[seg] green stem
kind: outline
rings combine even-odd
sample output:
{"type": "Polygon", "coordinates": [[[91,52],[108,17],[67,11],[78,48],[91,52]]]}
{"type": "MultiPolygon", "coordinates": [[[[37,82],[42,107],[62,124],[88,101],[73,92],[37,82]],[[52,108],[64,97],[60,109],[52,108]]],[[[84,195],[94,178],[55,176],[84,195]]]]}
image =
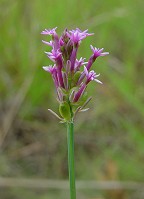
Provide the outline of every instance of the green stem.
{"type": "Polygon", "coordinates": [[[67,122],[67,131],[68,147],[68,160],[69,174],[70,190],[70,199],[76,199],[76,194],[75,179],[75,173],[74,158],[74,125],[73,121],[69,121],[71,122],[67,122]]]}

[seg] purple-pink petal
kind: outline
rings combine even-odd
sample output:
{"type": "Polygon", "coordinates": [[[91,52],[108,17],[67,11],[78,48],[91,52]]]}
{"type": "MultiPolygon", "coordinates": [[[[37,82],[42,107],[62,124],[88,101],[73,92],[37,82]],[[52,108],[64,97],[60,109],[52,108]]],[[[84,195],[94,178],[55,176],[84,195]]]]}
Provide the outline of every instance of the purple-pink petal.
{"type": "Polygon", "coordinates": [[[48,35],[53,35],[54,34],[56,29],[58,28],[56,27],[52,29],[45,29],[45,30],[41,32],[41,34],[48,35]]]}
{"type": "Polygon", "coordinates": [[[42,40],[43,43],[47,45],[52,47],[53,46],[53,42],[51,41],[49,42],[42,40]]]}
{"type": "Polygon", "coordinates": [[[53,71],[53,67],[51,65],[49,66],[43,66],[42,68],[47,72],[51,73],[51,75],[53,71]]]}
{"type": "Polygon", "coordinates": [[[96,81],[98,83],[103,84],[100,80],[96,79],[93,80],[96,81]]]}

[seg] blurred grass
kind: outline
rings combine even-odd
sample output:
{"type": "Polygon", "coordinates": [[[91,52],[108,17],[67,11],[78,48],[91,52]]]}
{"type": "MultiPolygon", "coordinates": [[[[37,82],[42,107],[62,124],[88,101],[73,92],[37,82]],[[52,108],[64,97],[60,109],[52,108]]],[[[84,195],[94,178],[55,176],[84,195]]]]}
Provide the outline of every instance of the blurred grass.
{"type": "MultiPolygon", "coordinates": [[[[102,87],[93,83],[89,89],[89,93],[93,96],[93,100],[90,105],[91,109],[88,114],[82,114],[78,116],[75,129],[76,131],[75,141],[76,165],[76,174],[78,179],[95,179],[99,180],[106,179],[144,181],[143,163],[144,165],[144,137],[143,133],[144,125],[143,119],[144,115],[144,89],[143,85],[144,63],[143,55],[144,45],[144,39],[143,35],[144,29],[144,13],[143,15],[144,3],[142,0],[100,1],[81,1],[75,0],[71,1],[45,0],[25,1],[15,0],[1,0],[0,3],[0,69],[0,111],[1,137],[5,136],[1,146],[0,163],[0,176],[17,176],[59,178],[67,178],[67,152],[65,128],[63,125],[59,124],[57,120],[47,112],[47,108],[51,108],[57,111],[57,101],[56,103],[53,83],[49,75],[43,72],[42,67],[51,63],[45,56],[43,52],[46,48],[41,42],[42,37],[39,33],[46,28],[50,28],[58,26],[58,32],[61,33],[66,26],[69,29],[77,27],[84,29],[89,29],[89,32],[95,32],[94,36],[89,38],[81,44],[79,55],[88,59],[91,53],[89,46],[91,44],[97,47],[104,47],[111,55],[103,59],[99,58],[95,64],[96,71],[101,74],[100,78],[104,84],[102,87]],[[3,126],[10,125],[10,130],[4,130],[3,126]],[[21,99],[18,109],[15,102],[20,99],[21,99]],[[25,94],[21,97],[20,91],[25,94]]],[[[14,191],[12,196],[10,190],[6,193],[0,190],[2,195],[5,199],[10,198],[18,198],[20,193],[28,198],[57,198],[53,193],[41,194],[37,197],[37,194],[32,195],[25,191],[14,191]]],[[[131,194],[120,198],[135,198],[131,194]]],[[[136,198],[142,198],[137,192],[136,198]]],[[[117,196],[111,196],[112,199],[116,199],[117,196]]],[[[109,198],[110,196],[107,194],[104,198],[109,198]]],[[[83,198],[88,198],[88,196],[83,196],[83,198]]]]}

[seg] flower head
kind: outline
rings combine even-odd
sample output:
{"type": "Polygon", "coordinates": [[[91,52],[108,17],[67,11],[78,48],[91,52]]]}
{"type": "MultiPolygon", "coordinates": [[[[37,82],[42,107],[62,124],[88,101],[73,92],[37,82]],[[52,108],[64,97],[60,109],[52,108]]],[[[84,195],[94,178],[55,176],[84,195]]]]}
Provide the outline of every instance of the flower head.
{"type": "Polygon", "coordinates": [[[90,73],[84,65],[84,70],[86,77],[86,84],[87,84],[91,81],[95,81],[101,84],[103,83],[96,78],[101,74],[95,74],[97,73],[93,70],[90,71],[90,73]]]}
{"type": "Polygon", "coordinates": [[[82,31],[80,29],[76,28],[75,30],[68,31],[71,33],[69,35],[72,42],[77,46],[79,43],[80,45],[81,40],[82,40],[88,36],[90,36],[94,34],[92,33],[87,33],[88,30],[82,31]]]}
{"type": "Polygon", "coordinates": [[[51,61],[52,60],[54,62],[60,57],[61,53],[59,50],[55,50],[53,48],[51,52],[45,52],[51,61]]]}
{"type": "Polygon", "coordinates": [[[76,113],[82,109],[89,102],[91,98],[87,96],[86,92],[88,84],[92,81],[102,84],[102,82],[96,78],[98,78],[100,74],[97,74],[94,70],[90,70],[93,64],[97,57],[102,56],[109,54],[108,52],[103,52],[103,49],[95,48],[92,45],[90,46],[93,52],[87,63],[84,58],[77,59],[77,54],[79,46],[82,40],[89,36],[93,35],[93,33],[88,33],[88,30],[82,31],[77,28],[74,30],[70,30],[65,29],[62,35],[59,38],[56,32],[56,28],[51,29],[46,29],[40,34],[49,35],[53,38],[50,42],[41,40],[46,45],[53,47],[51,52],[45,52],[48,58],[53,62],[54,62],[54,66],[50,65],[51,66],[42,66],[45,71],[50,73],[53,79],[56,88],[57,98],[60,104],[60,108],[59,108],[61,116],[63,117],[63,121],[71,120],[76,113]],[[68,114],[66,113],[68,110],[68,114]]]}
{"type": "Polygon", "coordinates": [[[74,69],[75,67],[75,71],[78,71],[80,68],[82,66],[88,63],[83,61],[87,58],[82,58],[82,56],[79,60],[77,59],[76,58],[74,69]]]}
{"type": "Polygon", "coordinates": [[[109,54],[109,52],[103,52],[104,48],[102,48],[100,49],[95,47],[95,48],[91,45],[90,44],[91,50],[92,48],[94,58],[96,58],[100,56],[104,56],[109,54]]]}
{"type": "Polygon", "coordinates": [[[100,49],[95,47],[95,48],[91,45],[90,44],[91,49],[93,52],[92,56],[90,57],[86,66],[86,67],[89,71],[92,65],[99,56],[104,56],[110,54],[107,52],[103,52],[104,49],[102,48],[100,49]]]}

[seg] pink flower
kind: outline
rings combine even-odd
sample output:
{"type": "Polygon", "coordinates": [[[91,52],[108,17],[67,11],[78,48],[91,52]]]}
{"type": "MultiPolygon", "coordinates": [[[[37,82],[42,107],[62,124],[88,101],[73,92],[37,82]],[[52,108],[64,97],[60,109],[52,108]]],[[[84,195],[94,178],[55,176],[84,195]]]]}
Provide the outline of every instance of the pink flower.
{"type": "Polygon", "coordinates": [[[103,83],[96,78],[101,74],[99,74],[97,75],[94,70],[93,70],[89,72],[85,66],[84,67],[84,72],[86,76],[86,84],[87,84],[91,81],[95,81],[101,84],[103,83]]]}
{"type": "Polygon", "coordinates": [[[101,49],[95,47],[95,49],[92,45],[90,46],[93,52],[92,56],[89,58],[88,63],[86,66],[87,69],[89,70],[90,69],[92,65],[99,56],[104,56],[110,54],[107,52],[103,52],[104,49],[103,48],[101,49]]]}
{"type": "Polygon", "coordinates": [[[90,44],[91,50],[92,48],[94,58],[96,58],[100,56],[104,56],[109,54],[109,52],[103,52],[104,48],[102,48],[100,49],[95,47],[95,48],[91,45],[90,44]]]}
{"type": "Polygon", "coordinates": [[[57,27],[56,27],[52,29],[45,29],[45,30],[41,32],[41,34],[48,35],[52,35],[56,33],[56,31],[57,27]]]}
{"type": "Polygon", "coordinates": [[[51,61],[52,60],[54,62],[60,57],[62,53],[58,50],[51,49],[53,50],[50,52],[45,52],[51,61]]]}
{"type": "Polygon", "coordinates": [[[94,34],[92,33],[87,33],[88,30],[82,31],[79,29],[77,28],[74,30],[69,31],[70,34],[69,35],[72,42],[77,46],[79,43],[80,45],[81,40],[82,40],[88,36],[90,36],[94,34]]]}
{"type": "Polygon", "coordinates": [[[48,42],[44,41],[42,42],[53,47],[53,49],[58,50],[60,46],[59,44],[59,40],[58,36],[56,32],[57,26],[56,28],[50,29],[46,29],[40,33],[46,35],[51,35],[52,37],[53,42],[46,43],[48,42]]]}
{"type": "Polygon", "coordinates": [[[82,56],[79,60],[77,59],[76,58],[74,69],[75,67],[75,72],[79,70],[81,66],[85,65],[86,64],[88,63],[83,61],[87,58],[82,58],[82,56]]]}

